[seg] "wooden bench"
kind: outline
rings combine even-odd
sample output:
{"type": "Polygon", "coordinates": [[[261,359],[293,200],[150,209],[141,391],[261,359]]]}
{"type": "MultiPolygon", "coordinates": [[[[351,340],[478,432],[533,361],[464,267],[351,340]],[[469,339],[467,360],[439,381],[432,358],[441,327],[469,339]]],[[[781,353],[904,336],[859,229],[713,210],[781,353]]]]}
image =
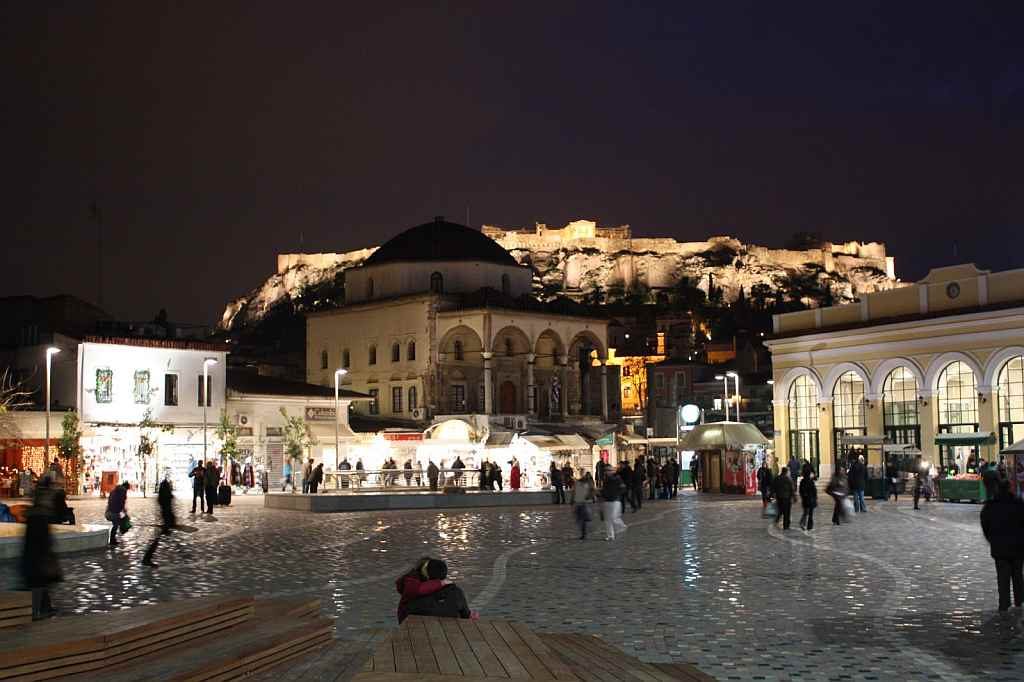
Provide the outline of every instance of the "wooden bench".
{"type": "Polygon", "coordinates": [[[0,629],[22,625],[26,625],[32,623],[32,605],[31,592],[27,591],[19,592],[0,592],[0,629]]]}
{"type": "Polygon", "coordinates": [[[686,664],[647,664],[618,650],[596,637],[572,634],[537,634],[521,623],[492,620],[439,619],[410,616],[391,637],[379,643],[360,673],[354,678],[355,682],[457,682],[456,678],[475,682],[505,679],[587,682],[704,682],[714,679],[686,664]]]}

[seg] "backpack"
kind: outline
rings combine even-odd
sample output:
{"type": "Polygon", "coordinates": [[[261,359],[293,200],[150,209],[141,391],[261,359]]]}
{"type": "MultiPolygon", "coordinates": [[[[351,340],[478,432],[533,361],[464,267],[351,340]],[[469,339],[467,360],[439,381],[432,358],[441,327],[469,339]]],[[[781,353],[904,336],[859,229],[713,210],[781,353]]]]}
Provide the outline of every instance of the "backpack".
{"type": "Polygon", "coordinates": [[[437,591],[417,598],[409,602],[407,607],[408,615],[413,615],[433,617],[468,618],[470,613],[465,595],[457,585],[449,584],[437,591]]]}

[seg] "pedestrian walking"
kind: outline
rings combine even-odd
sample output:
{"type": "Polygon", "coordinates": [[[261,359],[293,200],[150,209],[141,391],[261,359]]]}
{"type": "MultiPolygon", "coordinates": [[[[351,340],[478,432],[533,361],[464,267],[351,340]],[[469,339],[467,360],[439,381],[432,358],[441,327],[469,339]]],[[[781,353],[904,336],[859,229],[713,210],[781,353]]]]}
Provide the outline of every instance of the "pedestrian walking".
{"type": "Polygon", "coordinates": [[[291,486],[292,492],[295,493],[295,488],[293,482],[292,465],[290,460],[284,463],[282,471],[282,479],[281,492],[284,492],[288,486],[291,486]]]}
{"type": "Polygon", "coordinates": [[[117,536],[120,526],[121,518],[126,512],[127,495],[129,484],[126,480],[114,488],[109,494],[108,499],[105,517],[112,525],[109,536],[109,544],[114,547],[117,543],[117,536]]]}
{"type": "Polygon", "coordinates": [[[778,509],[777,515],[774,523],[778,525],[780,518],[782,521],[782,526],[783,530],[789,530],[791,522],[791,507],[795,489],[792,479],[788,474],[788,467],[783,467],[779,475],[774,482],[774,495],[778,509]]]}
{"type": "Polygon", "coordinates": [[[606,533],[605,540],[612,541],[616,538],[616,530],[621,534],[627,530],[627,526],[622,520],[621,516],[622,508],[622,498],[625,487],[619,474],[614,470],[606,469],[605,482],[601,492],[602,500],[602,514],[605,524],[606,533]]]}
{"type": "Polygon", "coordinates": [[[690,463],[691,479],[693,490],[698,491],[698,486],[699,469],[700,467],[699,458],[695,455],[691,457],[690,463]]]}
{"type": "Polygon", "coordinates": [[[323,480],[323,463],[318,463],[312,470],[309,486],[309,494],[317,494],[319,486],[323,480]]]}
{"type": "Polygon", "coordinates": [[[628,461],[625,460],[619,464],[618,473],[622,485],[620,491],[620,496],[622,512],[624,515],[627,502],[631,507],[634,514],[637,510],[636,505],[631,493],[633,473],[628,461]]]}
{"type": "Polygon", "coordinates": [[[309,494],[310,482],[314,466],[313,465],[314,460],[311,457],[304,465],[302,469],[302,494],[309,494]]]}
{"type": "Polygon", "coordinates": [[[37,484],[33,496],[33,502],[26,514],[26,520],[23,549],[20,561],[20,572],[25,587],[31,591],[32,620],[38,620],[54,616],[57,612],[52,604],[49,589],[53,583],[62,581],[63,577],[58,558],[53,548],[50,524],[56,522],[53,491],[49,477],[44,476],[37,484]]]}
{"type": "Polygon", "coordinates": [[[888,491],[886,495],[887,500],[891,494],[894,502],[898,503],[900,476],[899,468],[897,460],[893,457],[887,462],[885,470],[885,474],[888,484],[888,491]]]}
{"type": "Polygon", "coordinates": [[[846,512],[844,506],[846,495],[846,481],[842,471],[837,471],[833,475],[826,489],[826,493],[832,497],[834,501],[834,506],[832,518],[833,525],[840,525],[841,521],[846,519],[846,512]]]}
{"type": "Polygon", "coordinates": [[[799,473],[799,463],[795,454],[792,454],[787,467],[786,468],[794,486],[796,486],[799,473]]]}
{"type": "Polygon", "coordinates": [[[863,454],[859,456],[852,463],[849,469],[848,476],[848,481],[850,493],[853,498],[855,512],[867,512],[865,503],[864,492],[866,484],[866,468],[863,454]]]}
{"type": "Polygon", "coordinates": [[[173,496],[171,482],[165,478],[160,484],[158,491],[157,502],[160,513],[161,523],[143,557],[142,564],[155,569],[158,565],[152,561],[162,536],[170,534],[176,524],[173,508],[173,496]]]}
{"type": "Polygon", "coordinates": [[[678,494],[678,487],[681,470],[681,465],[677,459],[672,459],[670,462],[670,467],[671,477],[670,481],[671,489],[671,498],[676,498],[678,494]]]}
{"type": "Polygon", "coordinates": [[[766,508],[771,498],[772,493],[773,475],[765,460],[756,473],[758,488],[761,493],[763,508],[766,508]]]}
{"type": "Polygon", "coordinates": [[[656,493],[658,474],[658,468],[652,457],[648,457],[646,463],[646,475],[649,491],[648,500],[652,501],[656,499],[656,493]]]}
{"type": "Polygon", "coordinates": [[[201,461],[199,461],[188,475],[192,480],[192,505],[191,514],[196,514],[196,501],[198,498],[200,505],[200,513],[205,513],[204,486],[203,482],[205,470],[201,461]]]}
{"type": "Polygon", "coordinates": [[[1010,606],[1010,589],[1012,585],[1014,607],[1020,608],[1024,602],[1024,516],[1024,504],[1012,494],[1008,480],[1001,480],[995,497],[986,501],[980,515],[983,532],[990,545],[990,554],[995,562],[999,597],[999,612],[1006,612],[1010,606]]]}
{"type": "Polygon", "coordinates": [[[812,530],[814,525],[813,516],[814,510],[817,505],[817,488],[814,480],[812,467],[806,463],[803,468],[802,475],[799,486],[799,493],[803,510],[800,525],[801,529],[808,531],[812,530]]]}
{"type": "Polygon", "coordinates": [[[593,478],[589,472],[585,472],[573,488],[572,499],[574,514],[576,522],[580,529],[580,540],[586,540],[587,527],[592,517],[591,516],[590,506],[594,499],[594,483],[593,478]]]}
{"type": "Polygon", "coordinates": [[[635,512],[642,508],[643,496],[643,489],[646,476],[646,472],[643,460],[637,457],[631,481],[631,502],[635,512]]]}
{"type": "Polygon", "coordinates": [[[214,507],[217,501],[218,491],[218,487],[220,479],[220,471],[213,459],[209,460],[205,466],[204,481],[204,487],[206,495],[207,507],[206,514],[212,516],[214,507]]]}
{"type": "Polygon", "coordinates": [[[916,455],[914,462],[914,473],[915,477],[913,493],[914,509],[919,510],[919,501],[922,494],[926,495],[926,500],[928,496],[927,482],[928,472],[928,466],[921,460],[921,455],[916,455]]]}

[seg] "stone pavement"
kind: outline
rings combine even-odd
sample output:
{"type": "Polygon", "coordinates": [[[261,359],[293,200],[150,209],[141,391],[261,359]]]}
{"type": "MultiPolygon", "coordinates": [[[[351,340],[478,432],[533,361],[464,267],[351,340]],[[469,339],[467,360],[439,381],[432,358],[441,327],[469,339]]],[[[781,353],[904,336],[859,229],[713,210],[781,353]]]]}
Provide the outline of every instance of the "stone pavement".
{"type": "MultiPolygon", "coordinates": [[[[139,565],[155,519],[155,501],[132,497],[128,507],[138,525],[118,548],[63,558],[66,580],[54,597],[63,612],[103,611],[200,594],[320,595],[326,612],[338,617],[341,637],[359,638],[366,629],[394,626],[394,578],[422,555],[442,556],[476,608],[489,617],[520,620],[540,630],[594,632],[644,660],[689,662],[720,679],[803,680],[942,679],[1024,679],[1024,646],[1019,615],[1008,621],[997,617],[993,566],[978,524],[979,506],[932,503],[915,513],[908,504],[868,503],[872,511],[837,529],[830,524],[831,502],[825,498],[812,534],[795,529],[784,533],[760,518],[760,501],[687,493],[677,501],[648,503],[639,514],[626,513],[629,532],[607,544],[597,522],[587,542],[578,541],[568,507],[380,512],[322,515],[263,509],[261,498],[238,497],[211,522],[180,514],[179,522],[197,527],[194,533],[178,533],[160,547],[156,571],[139,565]]],[[[102,501],[75,501],[81,521],[102,521],[102,501]]],[[[14,587],[17,565],[0,561],[0,587],[14,587]]]]}

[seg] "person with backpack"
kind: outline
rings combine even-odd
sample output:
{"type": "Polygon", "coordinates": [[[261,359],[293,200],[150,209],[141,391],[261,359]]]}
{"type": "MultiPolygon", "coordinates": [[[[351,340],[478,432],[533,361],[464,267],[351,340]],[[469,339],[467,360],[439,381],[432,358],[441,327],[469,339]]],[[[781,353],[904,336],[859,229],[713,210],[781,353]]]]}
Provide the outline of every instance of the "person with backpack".
{"type": "Polygon", "coordinates": [[[601,492],[602,502],[602,515],[605,522],[606,534],[605,541],[614,541],[617,529],[621,534],[627,530],[626,524],[622,521],[621,514],[623,509],[622,502],[625,486],[620,475],[609,467],[606,472],[604,485],[601,492]]]}
{"type": "Polygon", "coordinates": [[[986,501],[980,515],[980,519],[983,532],[990,545],[990,554],[995,562],[999,597],[999,612],[1006,612],[1010,606],[1010,590],[1012,585],[1014,606],[1020,608],[1024,602],[1024,504],[1012,494],[1008,480],[999,480],[996,497],[986,501]]]}
{"type": "Polygon", "coordinates": [[[813,518],[813,512],[817,505],[817,490],[813,475],[812,467],[808,464],[804,464],[802,472],[802,478],[799,484],[799,493],[801,500],[803,510],[800,525],[801,529],[808,531],[812,530],[814,525],[813,518]]]}
{"type": "Polygon", "coordinates": [[[786,467],[782,467],[779,476],[774,479],[774,494],[778,508],[775,524],[781,519],[783,530],[789,530],[791,522],[791,507],[795,487],[786,467]]]}

